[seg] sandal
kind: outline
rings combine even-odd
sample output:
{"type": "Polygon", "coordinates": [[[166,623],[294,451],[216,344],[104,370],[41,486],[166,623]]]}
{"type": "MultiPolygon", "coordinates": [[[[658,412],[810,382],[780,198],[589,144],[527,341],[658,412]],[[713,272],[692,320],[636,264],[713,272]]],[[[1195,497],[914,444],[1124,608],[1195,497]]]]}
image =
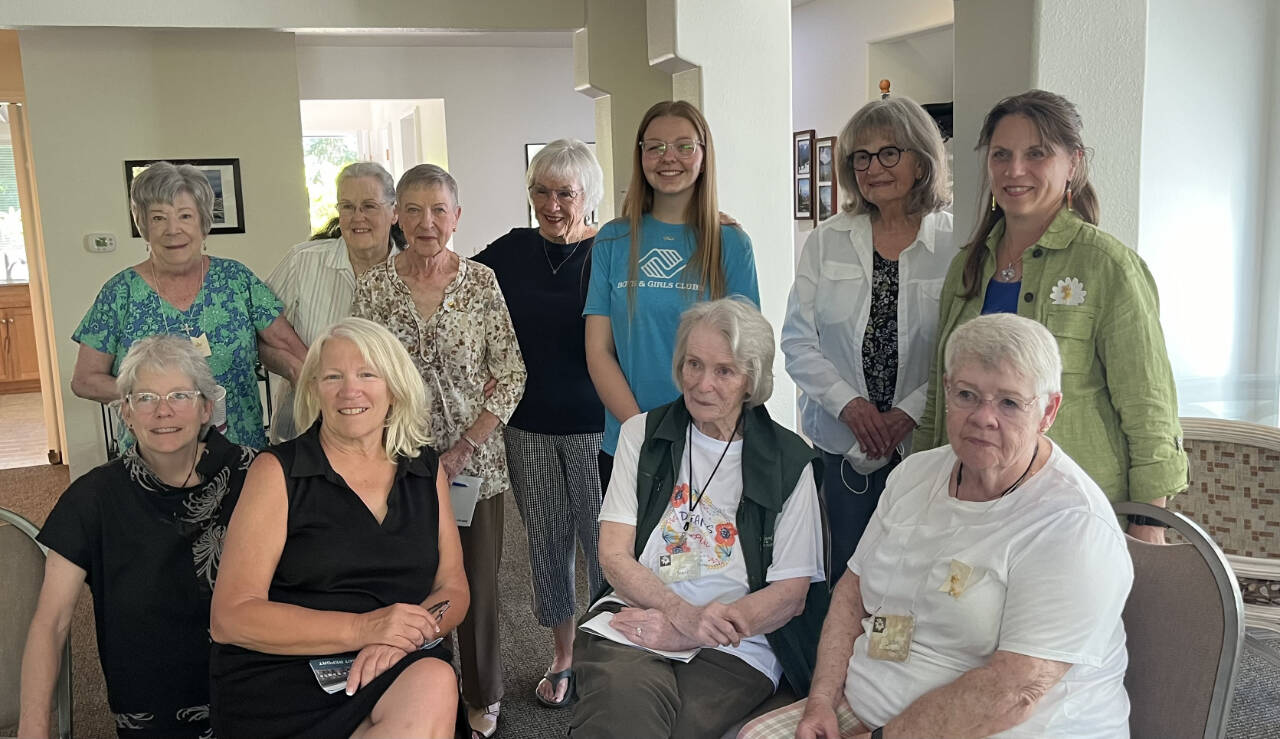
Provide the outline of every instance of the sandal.
{"type": "Polygon", "coordinates": [[[474,708],[467,705],[467,722],[471,729],[471,739],[487,739],[494,736],[497,731],[500,706],[498,701],[486,707],[474,708]]]}
{"type": "Polygon", "coordinates": [[[562,680],[567,680],[568,684],[562,699],[558,701],[545,698],[535,687],[535,696],[539,703],[549,708],[557,709],[566,707],[572,702],[576,683],[576,678],[571,667],[558,672],[552,672],[549,667],[542,679],[549,682],[553,689],[552,696],[562,680]]]}

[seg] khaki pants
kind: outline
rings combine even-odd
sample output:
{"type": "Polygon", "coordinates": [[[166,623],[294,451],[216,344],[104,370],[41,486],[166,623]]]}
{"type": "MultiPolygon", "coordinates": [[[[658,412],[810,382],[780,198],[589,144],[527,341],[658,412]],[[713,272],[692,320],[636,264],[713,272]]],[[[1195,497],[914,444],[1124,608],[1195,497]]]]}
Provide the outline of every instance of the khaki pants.
{"type": "Polygon", "coordinates": [[[468,705],[475,707],[487,706],[502,699],[503,691],[503,675],[499,637],[498,608],[498,574],[503,546],[504,498],[502,494],[477,502],[471,526],[459,528],[463,558],[470,594],[470,606],[467,616],[457,629],[462,677],[462,696],[468,705]]]}
{"type": "MultiPolygon", "coordinates": [[[[599,738],[674,739],[716,739],[775,692],[769,678],[739,658],[713,649],[704,649],[687,664],[597,637],[579,629],[574,642],[574,669],[577,676],[579,700],[575,705],[568,736],[578,739],[599,738]]],[[[591,611],[583,619],[593,618],[599,611],[591,611]]]]}

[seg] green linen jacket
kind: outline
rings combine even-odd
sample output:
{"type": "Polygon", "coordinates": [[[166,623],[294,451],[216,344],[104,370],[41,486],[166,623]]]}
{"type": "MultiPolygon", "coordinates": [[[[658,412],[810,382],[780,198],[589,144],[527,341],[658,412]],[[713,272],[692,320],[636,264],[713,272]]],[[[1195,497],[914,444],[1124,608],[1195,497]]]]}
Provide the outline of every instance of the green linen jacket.
{"type": "MultiPolygon", "coordinates": [[[[774,523],[800,477],[811,463],[816,484],[821,482],[821,459],[803,439],[772,421],[763,405],[745,411],[742,460],[743,496],[735,517],[751,593],[768,586],[765,577],[772,559],[774,523]]],[[[680,466],[690,417],[682,396],[671,403],[648,412],[646,430],[637,465],[637,522],[634,554],[639,560],[651,533],[666,511],[680,466]]],[[[797,696],[807,696],[816,661],[817,645],[830,600],[826,582],[811,583],[803,612],[766,637],[782,668],[783,675],[797,696]]]]}
{"type": "MultiPolygon", "coordinates": [[[[1063,363],[1061,409],[1048,435],[1088,473],[1112,501],[1146,501],[1179,493],[1187,488],[1187,459],[1182,447],[1176,390],[1160,324],[1157,288],[1145,262],[1124,244],[1063,208],[1037,243],[1023,252],[1021,292],[1016,313],[1044,324],[1057,339],[1063,363]],[[1071,279],[1079,282],[1069,297],[1062,294],[1071,279]]],[[[912,441],[917,451],[947,444],[945,403],[940,401],[946,342],[958,325],[980,314],[988,282],[996,270],[995,249],[1004,232],[1004,221],[999,221],[986,240],[980,294],[969,300],[962,298],[965,249],[953,261],[941,291],[939,329],[925,412],[912,441]]]]}

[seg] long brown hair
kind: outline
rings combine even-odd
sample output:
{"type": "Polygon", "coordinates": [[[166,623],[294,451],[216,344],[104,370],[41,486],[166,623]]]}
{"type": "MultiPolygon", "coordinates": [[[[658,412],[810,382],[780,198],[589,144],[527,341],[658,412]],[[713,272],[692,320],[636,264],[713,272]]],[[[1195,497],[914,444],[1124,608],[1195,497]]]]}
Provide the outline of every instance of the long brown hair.
{"type": "Polygon", "coordinates": [[[1099,203],[1095,189],[1088,180],[1088,151],[1081,138],[1082,120],[1075,105],[1060,95],[1043,90],[1033,89],[1024,93],[1005,98],[995,105],[985,118],[975,150],[983,152],[982,178],[984,195],[979,201],[979,222],[964,249],[968,252],[964,262],[962,298],[969,299],[976,297],[981,290],[981,276],[985,253],[985,242],[996,224],[1005,216],[1003,210],[995,201],[991,190],[989,172],[985,164],[987,152],[995,127],[1007,115],[1022,115],[1032,122],[1043,142],[1071,154],[1080,153],[1074,175],[1069,183],[1072,193],[1072,210],[1088,223],[1097,225],[1099,216],[1099,203]]]}
{"type": "Polygon", "coordinates": [[[685,210],[685,225],[693,231],[695,239],[695,251],[685,270],[694,270],[699,276],[703,295],[712,299],[724,298],[726,290],[726,278],[722,263],[722,250],[715,168],[715,149],[707,121],[697,108],[685,101],[665,101],[654,104],[642,117],[633,146],[633,168],[629,187],[622,206],[622,217],[629,221],[630,249],[628,272],[628,301],[633,307],[637,280],[642,218],[653,209],[654,192],[642,169],[640,143],[649,124],[656,118],[666,116],[684,118],[692,124],[704,149],[702,171],[694,183],[694,193],[685,210]]]}

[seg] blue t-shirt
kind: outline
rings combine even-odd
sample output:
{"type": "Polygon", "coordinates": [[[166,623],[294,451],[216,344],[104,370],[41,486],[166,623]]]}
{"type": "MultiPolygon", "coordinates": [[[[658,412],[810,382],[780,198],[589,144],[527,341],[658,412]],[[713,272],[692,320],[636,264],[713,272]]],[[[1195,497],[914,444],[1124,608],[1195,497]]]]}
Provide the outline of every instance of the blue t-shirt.
{"type": "Polygon", "coordinates": [[[1021,282],[1006,283],[997,281],[993,277],[989,282],[981,311],[982,315],[997,313],[1017,313],[1017,303],[1021,288],[1021,282]]]}
{"type": "MultiPolygon", "coordinates": [[[[606,224],[596,237],[592,255],[591,279],[583,314],[609,316],[618,362],[642,413],[675,400],[680,393],[672,378],[672,359],[680,315],[692,304],[709,298],[702,290],[699,274],[685,269],[696,248],[693,231],[683,224],[666,224],[647,213],[642,220],[634,310],[629,309],[628,275],[631,243],[629,222],[619,219],[606,224]]],[[[735,226],[721,226],[722,264],[726,280],[726,296],[742,295],[759,306],[758,283],[751,241],[744,231],[735,226]]],[[[620,422],[606,409],[602,451],[614,455],[620,428],[620,422]]]]}

